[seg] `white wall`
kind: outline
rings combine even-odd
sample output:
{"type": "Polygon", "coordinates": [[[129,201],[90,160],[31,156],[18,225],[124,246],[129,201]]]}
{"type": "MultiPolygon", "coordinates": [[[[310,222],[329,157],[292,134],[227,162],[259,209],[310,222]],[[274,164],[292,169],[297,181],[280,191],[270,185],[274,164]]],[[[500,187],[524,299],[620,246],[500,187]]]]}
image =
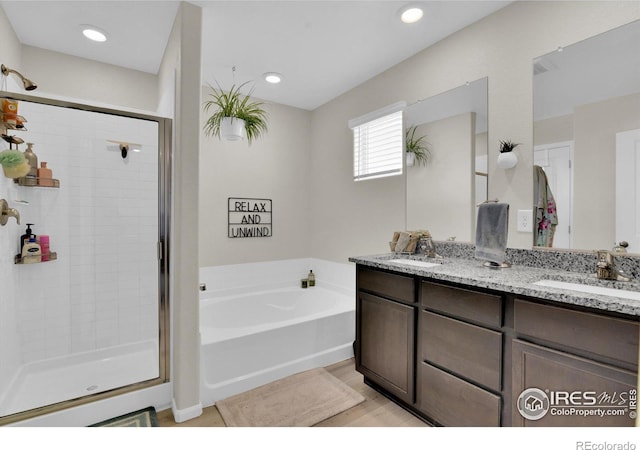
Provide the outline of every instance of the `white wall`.
{"type": "MultiPolygon", "coordinates": [[[[616,133],[640,128],[640,93],[576,107],[574,111],[574,148],[573,247],[579,249],[611,248],[615,242],[616,192],[616,133]]],[[[630,190],[633,183],[629,181],[630,190]]]]}
{"type": "Polygon", "coordinates": [[[428,229],[435,240],[444,240],[453,235],[459,241],[472,241],[473,216],[475,197],[474,171],[475,161],[475,113],[465,113],[421,125],[417,128],[416,136],[426,135],[431,149],[430,163],[426,166],[417,165],[407,168],[407,228],[411,230],[428,229]]]}
{"type": "Polygon", "coordinates": [[[71,99],[81,99],[83,103],[117,105],[147,111],[155,111],[157,104],[157,76],[144,72],[138,71],[25,45],[22,49],[22,73],[36,83],[39,88],[31,94],[44,97],[65,97],[71,99]]]}
{"type": "Polygon", "coordinates": [[[175,96],[172,197],[172,238],[170,254],[172,280],[171,301],[172,325],[171,329],[172,349],[172,361],[173,413],[179,423],[202,414],[199,392],[200,363],[199,358],[199,293],[198,289],[199,257],[198,233],[199,163],[201,92],[201,54],[202,12],[200,7],[182,1],[179,8],[162,66],[162,78],[165,88],[170,89],[171,73],[173,67],[175,75],[175,96]]]}
{"type": "Polygon", "coordinates": [[[352,181],[351,135],[347,127],[347,120],[400,100],[412,101],[432,96],[483,77],[488,76],[488,109],[489,197],[511,204],[509,247],[531,248],[531,233],[517,233],[515,216],[517,209],[531,209],[532,194],[532,59],[538,56],[640,18],[640,4],[633,2],[525,2],[515,3],[449,37],[315,110],[312,117],[312,194],[315,207],[311,213],[313,243],[310,254],[316,257],[344,262],[349,256],[386,251],[389,237],[393,230],[405,228],[404,177],[390,177],[359,184],[352,181]],[[524,143],[517,151],[520,162],[513,170],[496,170],[499,140],[506,139],[524,143]],[[325,174],[332,174],[330,184],[325,174]],[[333,216],[333,221],[321,220],[333,216]]]}
{"type": "MultiPolygon", "coordinates": [[[[208,137],[203,134],[200,155],[200,230],[199,235],[201,267],[230,264],[309,257],[310,252],[310,234],[309,213],[315,206],[311,201],[309,184],[311,151],[310,147],[311,115],[308,111],[282,105],[266,103],[265,108],[269,115],[268,132],[250,145],[245,141],[224,141],[216,137],[208,137]],[[228,197],[262,198],[272,200],[272,237],[229,238],[227,233],[228,213],[228,197]]],[[[205,87],[202,100],[207,100],[209,90],[205,87]]],[[[329,173],[326,181],[331,182],[329,173]]]]}

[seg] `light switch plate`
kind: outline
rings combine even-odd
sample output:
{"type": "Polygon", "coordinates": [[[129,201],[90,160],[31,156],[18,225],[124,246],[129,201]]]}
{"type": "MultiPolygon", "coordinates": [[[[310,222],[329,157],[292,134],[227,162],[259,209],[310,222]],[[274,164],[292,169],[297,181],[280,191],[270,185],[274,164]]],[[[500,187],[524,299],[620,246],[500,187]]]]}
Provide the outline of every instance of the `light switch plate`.
{"type": "Polygon", "coordinates": [[[532,210],[517,210],[517,231],[522,232],[526,232],[533,233],[533,228],[532,210]]]}

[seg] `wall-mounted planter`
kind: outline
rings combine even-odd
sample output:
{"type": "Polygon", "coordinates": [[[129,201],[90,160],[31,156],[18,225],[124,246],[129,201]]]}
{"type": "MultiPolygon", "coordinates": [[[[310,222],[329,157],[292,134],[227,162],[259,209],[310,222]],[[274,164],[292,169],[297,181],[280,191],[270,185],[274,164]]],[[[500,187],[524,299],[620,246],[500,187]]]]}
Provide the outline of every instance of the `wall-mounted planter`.
{"type": "Polygon", "coordinates": [[[503,152],[499,154],[497,162],[497,166],[502,169],[508,169],[512,168],[516,166],[518,161],[517,156],[512,152],[503,152]]]}

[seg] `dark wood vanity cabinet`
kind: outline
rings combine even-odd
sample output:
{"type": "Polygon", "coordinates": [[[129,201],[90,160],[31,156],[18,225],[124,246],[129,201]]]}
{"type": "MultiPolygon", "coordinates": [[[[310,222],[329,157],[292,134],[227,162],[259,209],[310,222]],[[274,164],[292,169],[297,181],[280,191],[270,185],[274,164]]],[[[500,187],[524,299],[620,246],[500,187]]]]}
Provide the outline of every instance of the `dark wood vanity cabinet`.
{"type": "Polygon", "coordinates": [[[415,280],[411,277],[364,269],[357,270],[356,329],[356,342],[355,347],[356,369],[366,377],[404,402],[413,405],[414,399],[415,353],[414,349],[416,304],[415,297],[415,280]]]}
{"type": "Polygon", "coordinates": [[[503,337],[502,330],[502,297],[425,281],[420,282],[420,311],[418,321],[418,333],[417,400],[416,407],[439,424],[449,426],[501,426],[503,337]]]}
{"type": "Polygon", "coordinates": [[[639,327],[637,317],[619,315],[529,298],[525,298],[366,267],[357,265],[356,342],[356,369],[364,375],[367,382],[389,394],[405,407],[437,425],[452,426],[633,426],[633,410],[637,386],[639,327]],[[577,414],[548,414],[536,420],[525,419],[518,409],[520,393],[535,387],[551,395],[573,395],[573,400],[564,400],[553,397],[549,407],[569,401],[579,402],[582,394],[586,403],[593,403],[594,392],[611,402],[623,402],[628,410],[623,414],[606,413],[598,418],[577,414]]]}
{"type": "Polygon", "coordinates": [[[517,403],[520,393],[531,388],[541,389],[548,395],[549,405],[547,413],[534,420],[526,420],[515,405],[512,412],[512,426],[538,426],[604,426],[609,427],[634,426],[637,379],[639,330],[637,321],[629,320],[516,299],[514,303],[514,327],[517,338],[512,341],[512,353],[513,401],[517,403]]]}

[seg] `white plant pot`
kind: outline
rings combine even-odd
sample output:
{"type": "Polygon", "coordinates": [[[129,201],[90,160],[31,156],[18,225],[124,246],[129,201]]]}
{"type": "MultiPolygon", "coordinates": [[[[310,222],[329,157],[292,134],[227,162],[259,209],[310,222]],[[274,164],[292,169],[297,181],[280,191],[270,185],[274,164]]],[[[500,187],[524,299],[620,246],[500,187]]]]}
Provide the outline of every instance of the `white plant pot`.
{"type": "Polygon", "coordinates": [[[415,163],[415,154],[411,152],[405,152],[406,154],[406,166],[409,167],[413,167],[415,163]]]}
{"type": "Polygon", "coordinates": [[[220,131],[220,137],[225,140],[231,141],[235,141],[240,140],[245,136],[245,120],[233,117],[224,117],[221,122],[220,131]]]}
{"type": "Polygon", "coordinates": [[[497,166],[502,169],[508,169],[512,168],[516,166],[518,161],[517,156],[512,152],[506,152],[504,153],[499,153],[497,162],[497,166]]]}

